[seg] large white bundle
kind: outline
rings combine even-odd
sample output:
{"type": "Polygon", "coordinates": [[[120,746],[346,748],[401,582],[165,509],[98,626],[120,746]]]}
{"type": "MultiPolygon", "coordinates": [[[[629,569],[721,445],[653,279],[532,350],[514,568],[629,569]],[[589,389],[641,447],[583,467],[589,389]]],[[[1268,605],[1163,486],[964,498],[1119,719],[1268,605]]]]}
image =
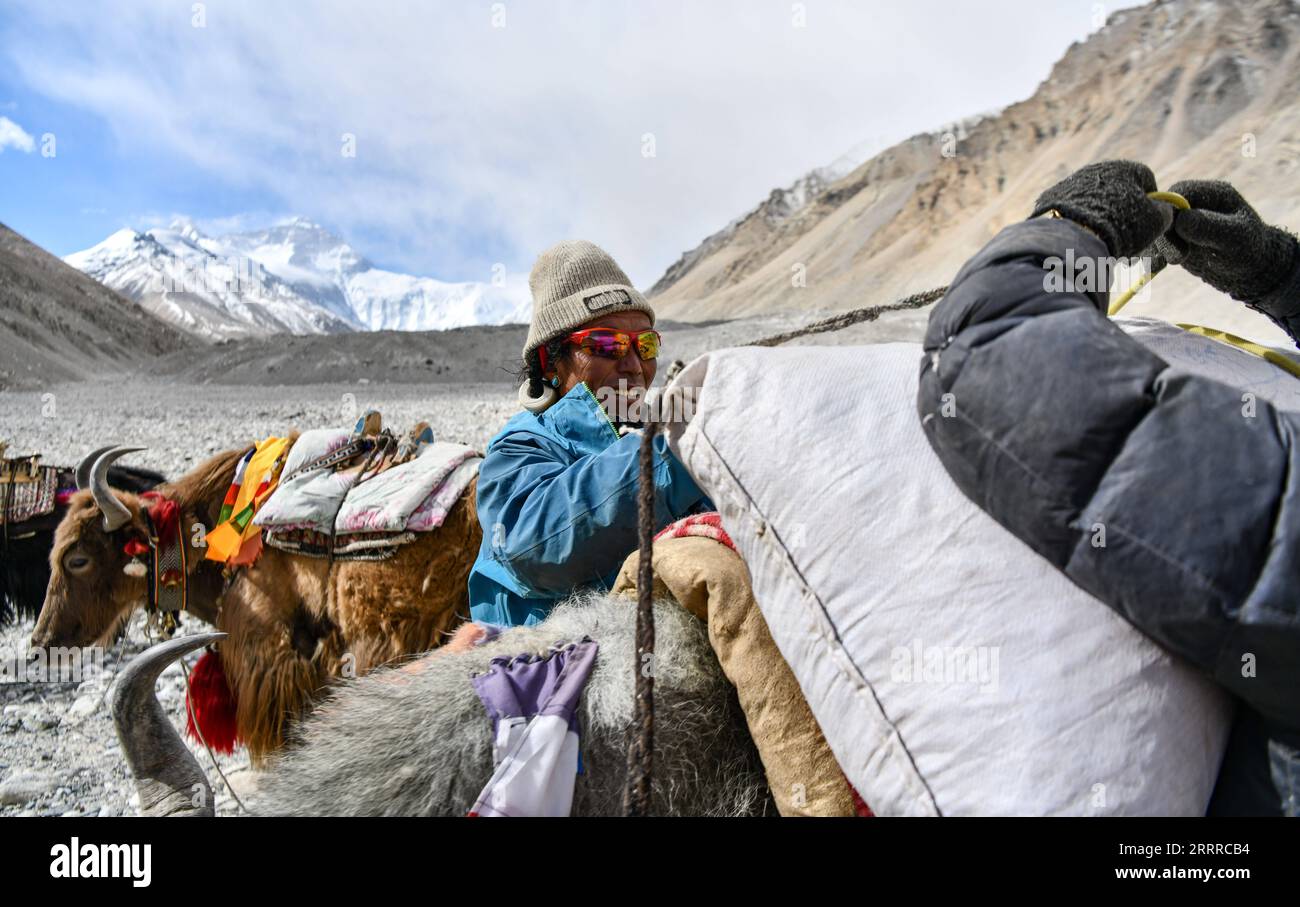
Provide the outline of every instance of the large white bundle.
{"type": "MultiPolygon", "coordinates": [[[[699,389],[693,420],[668,432],[673,449],[721,511],[724,524],[749,564],[757,600],[846,774],[876,812],[887,815],[1042,814],[1203,814],[1213,788],[1231,717],[1231,701],[1198,672],[1161,650],[1104,605],[1083,592],[964,497],[951,481],[922,434],[915,406],[920,349],[915,343],[858,347],[725,350],[698,358],[677,378],[674,386],[699,389]]],[[[1300,408],[1300,383],[1267,363],[1211,340],[1144,322],[1130,330],[1172,362],[1223,378],[1288,408],[1300,408]]]]}

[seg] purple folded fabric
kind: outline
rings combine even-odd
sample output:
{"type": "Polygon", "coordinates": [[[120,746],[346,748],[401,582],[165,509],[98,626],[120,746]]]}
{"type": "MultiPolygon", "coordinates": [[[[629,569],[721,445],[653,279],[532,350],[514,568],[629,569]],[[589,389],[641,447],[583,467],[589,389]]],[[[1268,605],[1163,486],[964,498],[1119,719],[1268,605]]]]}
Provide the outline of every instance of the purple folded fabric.
{"type": "Polygon", "coordinates": [[[567,816],[570,812],[580,758],[577,708],[598,652],[597,643],[586,637],[575,644],[558,643],[545,655],[502,656],[492,659],[488,671],[473,678],[473,685],[492,722],[494,772],[469,814],[477,816],[567,816]]]}
{"type": "Polygon", "coordinates": [[[503,718],[532,718],[539,715],[561,716],[573,731],[577,733],[576,710],[580,697],[594,665],[598,649],[596,641],[585,638],[576,644],[558,644],[545,656],[531,655],[499,656],[491,660],[489,671],[473,678],[474,686],[489,715],[495,735],[503,718]]]}

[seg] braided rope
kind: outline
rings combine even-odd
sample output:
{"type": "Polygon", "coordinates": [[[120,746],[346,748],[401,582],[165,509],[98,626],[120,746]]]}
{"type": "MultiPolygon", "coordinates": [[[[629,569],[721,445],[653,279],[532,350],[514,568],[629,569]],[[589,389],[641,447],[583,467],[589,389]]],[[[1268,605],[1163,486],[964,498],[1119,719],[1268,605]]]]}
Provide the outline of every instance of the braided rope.
{"type": "Polygon", "coordinates": [[[934,302],[941,298],[947,292],[948,286],[944,286],[911,295],[894,303],[860,308],[823,319],[800,328],[751,342],[749,346],[772,347],[802,336],[839,330],[857,323],[874,321],[884,314],[891,312],[919,308],[934,302]]]}
{"type": "Polygon", "coordinates": [[[635,704],[633,734],[628,753],[628,780],[624,795],[624,815],[631,817],[648,816],[650,811],[651,780],[653,767],[654,671],[655,630],[653,608],[653,551],[655,488],[653,479],[654,459],[653,441],[660,424],[654,420],[646,420],[639,450],[638,528],[639,548],[637,590],[635,704]]]}

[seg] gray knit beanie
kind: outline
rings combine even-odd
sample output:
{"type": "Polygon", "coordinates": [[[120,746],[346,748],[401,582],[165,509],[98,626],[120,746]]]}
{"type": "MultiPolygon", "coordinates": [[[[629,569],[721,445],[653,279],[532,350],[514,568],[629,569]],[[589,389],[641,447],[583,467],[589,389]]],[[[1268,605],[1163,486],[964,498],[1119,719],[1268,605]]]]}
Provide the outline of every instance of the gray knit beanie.
{"type": "Polygon", "coordinates": [[[559,242],[541,254],[532,268],[529,280],[533,303],[530,329],[523,351],[524,362],[528,366],[530,354],[539,347],[556,338],[577,330],[594,319],[619,311],[637,310],[645,312],[654,324],[655,312],[642,294],[632,286],[628,277],[609,254],[585,239],[559,242]]]}

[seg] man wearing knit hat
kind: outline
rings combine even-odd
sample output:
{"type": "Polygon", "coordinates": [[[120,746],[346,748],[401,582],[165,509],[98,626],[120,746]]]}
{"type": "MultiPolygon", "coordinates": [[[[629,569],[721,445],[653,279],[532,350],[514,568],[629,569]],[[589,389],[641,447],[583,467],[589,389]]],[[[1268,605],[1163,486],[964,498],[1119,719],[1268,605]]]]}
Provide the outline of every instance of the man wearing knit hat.
{"type": "MultiPolygon", "coordinates": [[[[624,403],[634,403],[654,381],[660,340],[652,307],[608,253],[588,241],[564,241],[542,253],[530,274],[533,315],[521,362],[520,412],[488,443],[475,491],[483,541],[468,582],[474,625],[527,625],[542,621],[557,603],[582,587],[616,588],[622,564],[637,547],[640,436],[624,403]]],[[[735,552],[717,545],[725,557],[693,562],[676,575],[691,575],[692,589],[668,589],[707,623],[724,671],[735,685],[779,807],[784,814],[853,814],[851,794],[787,664],[776,649],[749,590],[747,569],[735,552]],[[724,602],[707,589],[729,589],[724,602]]],[[[654,440],[655,528],[660,529],[689,514],[715,509],[659,434],[654,440]]],[[[684,553],[698,537],[657,542],[654,557],[661,580],[674,574],[657,566],[675,545],[684,553]]]]}
{"type": "MultiPolygon", "coordinates": [[[[522,358],[531,383],[527,390],[521,388],[520,404],[532,412],[542,412],[557,396],[554,392],[566,393],[583,380],[594,390],[602,387],[601,380],[616,373],[636,386],[649,387],[655,372],[658,338],[655,334],[650,356],[640,347],[637,356],[581,356],[570,361],[574,368],[564,369],[563,387],[553,383],[559,374],[568,336],[585,328],[605,328],[638,332],[638,340],[653,328],[655,315],[652,307],[609,254],[588,241],[565,241],[550,248],[539,257],[529,277],[533,301],[533,315],[522,358]],[[534,383],[547,373],[552,393],[534,383]]],[[[607,352],[588,343],[582,345],[586,352],[607,352]]]]}
{"type": "MultiPolygon", "coordinates": [[[[582,586],[611,587],[625,555],[637,547],[637,502],[639,436],[621,436],[596,396],[611,402],[620,391],[636,394],[653,383],[659,342],[651,306],[609,254],[588,241],[565,241],[541,254],[530,275],[534,312],[524,350],[519,413],[489,442],[477,486],[477,506],[485,537],[469,583],[472,616],[477,622],[504,625],[534,624],[544,618],[558,601],[582,586]]],[[[701,507],[710,509],[700,489],[660,436],[655,440],[656,526],[661,527],[701,507]]]]}

